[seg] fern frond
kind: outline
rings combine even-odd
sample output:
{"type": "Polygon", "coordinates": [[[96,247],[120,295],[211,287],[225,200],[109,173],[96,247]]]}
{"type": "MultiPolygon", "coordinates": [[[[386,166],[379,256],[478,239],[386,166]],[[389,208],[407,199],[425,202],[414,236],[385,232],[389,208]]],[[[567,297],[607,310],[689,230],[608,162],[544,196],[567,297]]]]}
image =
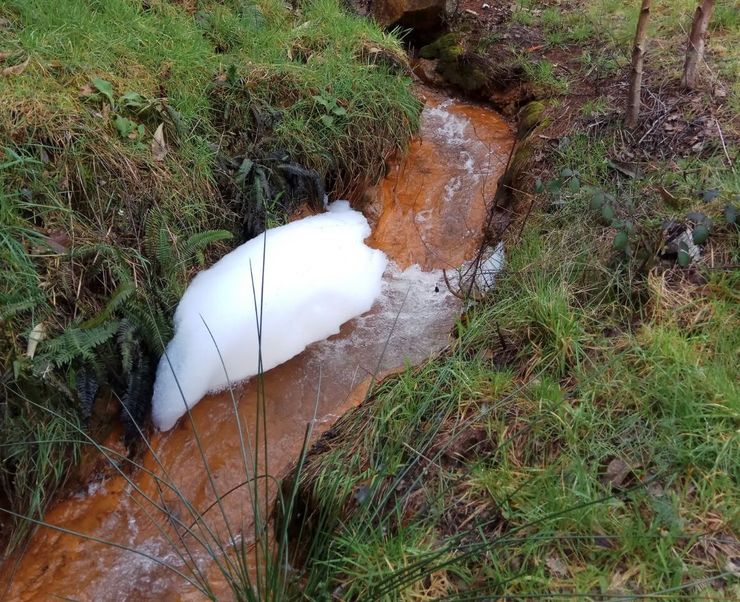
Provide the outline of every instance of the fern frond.
{"type": "Polygon", "coordinates": [[[82,328],[78,326],[68,326],[62,334],[54,338],[44,342],[43,359],[51,362],[58,367],[65,366],[78,359],[93,361],[95,357],[95,349],[110,339],[118,329],[120,323],[116,320],[112,320],[92,328],[82,328]]]}
{"type": "Polygon", "coordinates": [[[76,388],[80,401],[81,415],[84,421],[88,422],[92,413],[92,408],[99,389],[99,383],[94,370],[90,370],[86,368],[82,368],[76,372],[75,376],[76,384],[76,388]]]}
{"type": "Polygon", "coordinates": [[[208,230],[206,231],[197,233],[190,236],[180,248],[180,254],[182,259],[182,263],[186,266],[190,265],[199,253],[209,245],[213,243],[225,240],[229,240],[233,238],[233,234],[226,230],[208,230]]]}
{"type": "Polygon", "coordinates": [[[121,361],[122,369],[124,374],[129,374],[132,370],[135,354],[140,351],[140,343],[137,334],[137,327],[128,319],[121,320],[117,335],[117,342],[121,357],[121,361]]]}
{"type": "Polygon", "coordinates": [[[120,307],[126,302],[136,290],[133,283],[126,282],[126,283],[119,285],[112,295],[104,308],[98,315],[82,324],[81,327],[85,329],[92,328],[100,325],[104,322],[120,307]]]}

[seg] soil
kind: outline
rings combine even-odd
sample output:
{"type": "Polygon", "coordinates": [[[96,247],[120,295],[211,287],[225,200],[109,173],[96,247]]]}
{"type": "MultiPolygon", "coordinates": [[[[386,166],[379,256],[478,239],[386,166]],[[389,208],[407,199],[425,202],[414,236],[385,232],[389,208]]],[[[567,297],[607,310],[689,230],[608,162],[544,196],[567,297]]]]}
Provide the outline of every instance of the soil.
{"type": "MultiPolygon", "coordinates": [[[[591,130],[621,125],[628,84],[629,68],[619,69],[614,76],[603,78],[583,69],[581,58],[584,52],[598,50],[593,43],[557,47],[547,46],[539,28],[510,23],[511,7],[509,3],[485,2],[478,0],[461,0],[450,24],[451,30],[461,32],[467,48],[472,49],[482,40],[499,40],[482,51],[476,49],[475,53],[487,62],[491,71],[500,73],[503,65],[511,64],[516,56],[523,54],[533,61],[546,60],[554,66],[557,75],[569,76],[569,90],[564,93],[552,92],[527,82],[523,73],[513,68],[508,70],[509,78],[499,78],[476,97],[484,96],[495,107],[506,114],[535,98],[558,98],[562,104],[553,115],[554,120],[542,135],[553,140],[559,138],[572,129],[576,120],[583,129],[591,130]],[[587,119],[579,117],[578,111],[585,103],[602,97],[607,101],[608,111],[587,119]]],[[[705,156],[722,146],[727,147],[740,139],[740,116],[731,112],[726,105],[727,89],[720,81],[714,81],[695,91],[681,90],[677,79],[667,66],[656,61],[645,73],[642,98],[643,106],[637,128],[625,135],[623,147],[615,150],[614,159],[620,161],[665,160],[670,157],[705,156]]],[[[567,10],[574,11],[579,9],[580,2],[569,3],[567,10]]]]}

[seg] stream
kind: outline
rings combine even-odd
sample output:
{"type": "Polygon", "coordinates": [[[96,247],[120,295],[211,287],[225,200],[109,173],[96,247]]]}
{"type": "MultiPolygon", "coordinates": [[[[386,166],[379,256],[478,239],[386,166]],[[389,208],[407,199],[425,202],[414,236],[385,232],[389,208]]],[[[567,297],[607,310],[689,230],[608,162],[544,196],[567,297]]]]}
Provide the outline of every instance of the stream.
{"type": "MultiPolygon", "coordinates": [[[[373,380],[409,365],[418,364],[445,347],[463,302],[448,292],[440,269],[457,267],[475,255],[498,178],[502,175],[515,136],[508,124],[492,110],[421,89],[425,102],[420,133],[402,159],[390,161],[386,178],[366,193],[363,208],[374,230],[367,243],[386,252],[390,261],[383,279],[383,293],[370,312],[343,325],[340,334],[308,347],[303,353],[263,375],[269,475],[279,478],[292,468],[301,451],[307,423],[314,421],[313,440],[332,426],[339,417],[363,400],[373,380]]],[[[167,512],[188,519],[181,500],[171,491],[158,492],[156,480],[140,469],[131,476],[136,489],[120,475],[89,481],[84,488],[56,504],[45,516],[48,523],[143,552],[145,556],[48,528],[38,529],[17,565],[6,599],[22,602],[61,599],[92,601],[135,600],[203,600],[201,593],[155,559],[181,570],[186,570],[167,533],[172,532],[167,514],[154,508],[141,493],[166,505],[167,512]]],[[[185,416],[172,431],[152,436],[150,452],[140,462],[152,473],[167,475],[196,509],[205,510],[214,502],[213,490],[203,466],[202,450],[220,494],[235,489],[222,500],[229,527],[247,541],[254,531],[249,487],[238,487],[245,475],[233,399],[228,392],[208,396],[192,410],[193,425],[185,416]]],[[[258,405],[257,378],[234,388],[240,420],[244,430],[254,434],[258,405]]],[[[227,591],[205,550],[195,545],[194,561],[211,577],[216,591],[227,591]]],[[[221,534],[226,530],[220,511],[212,508],[207,515],[221,534]]]]}

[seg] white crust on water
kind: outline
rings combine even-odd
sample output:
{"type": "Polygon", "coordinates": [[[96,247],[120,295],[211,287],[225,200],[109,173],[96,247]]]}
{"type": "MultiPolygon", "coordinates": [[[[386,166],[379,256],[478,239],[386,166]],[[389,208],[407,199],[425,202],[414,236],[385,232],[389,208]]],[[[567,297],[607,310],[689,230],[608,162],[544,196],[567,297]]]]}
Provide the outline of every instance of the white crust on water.
{"type": "Polygon", "coordinates": [[[240,246],[194,278],[179,304],[174,317],[175,334],[158,366],[152,403],[152,414],[155,425],[161,430],[169,430],[186,411],[186,406],[193,407],[206,393],[221,390],[259,372],[258,318],[261,306],[261,369],[266,371],[297,355],[308,345],[337,333],[343,323],[369,310],[381,291],[381,278],[387,262],[384,253],[367,247],[363,241],[371,232],[363,214],[351,209],[346,201],[338,201],[329,205],[329,211],[276,228],[240,246]],[[263,278],[263,248],[265,252],[263,278]]]}

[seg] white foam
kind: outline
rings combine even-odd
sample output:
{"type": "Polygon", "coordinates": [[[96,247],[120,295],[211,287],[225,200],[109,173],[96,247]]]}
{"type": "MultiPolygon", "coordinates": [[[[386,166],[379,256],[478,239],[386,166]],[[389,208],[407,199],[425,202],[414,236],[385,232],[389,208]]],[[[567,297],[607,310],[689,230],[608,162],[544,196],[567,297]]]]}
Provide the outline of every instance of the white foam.
{"type": "Polygon", "coordinates": [[[449,279],[455,289],[459,292],[466,295],[470,294],[475,299],[485,294],[494,288],[498,274],[505,268],[505,254],[503,242],[499,242],[495,247],[489,245],[485,248],[479,260],[468,261],[455,272],[450,275],[449,279]]]}
{"type": "Polygon", "coordinates": [[[174,317],[175,334],[160,362],[154,387],[152,414],[155,425],[162,430],[170,429],[189,407],[194,407],[206,393],[220,390],[257,374],[259,370],[257,315],[261,306],[261,336],[262,370],[266,371],[297,355],[308,345],[337,333],[343,323],[369,310],[381,291],[381,278],[387,262],[385,255],[366,246],[363,241],[370,233],[369,225],[361,213],[351,210],[346,200],[331,204],[328,212],[272,229],[239,247],[193,279],[180,302],[174,317]],[[226,374],[219,358],[219,351],[226,368],[226,374]],[[265,252],[263,278],[263,247],[265,252]]]}
{"type": "Polygon", "coordinates": [[[417,264],[402,270],[393,262],[389,263],[383,278],[382,294],[372,310],[353,321],[351,335],[317,343],[318,358],[325,365],[335,365],[339,356],[345,361],[355,359],[360,370],[360,379],[377,371],[402,366],[405,362],[418,363],[446,344],[450,327],[460,309],[459,302],[446,288],[441,270],[423,271],[417,264]]]}
{"type": "Polygon", "coordinates": [[[468,118],[451,113],[448,109],[453,105],[453,101],[449,100],[434,107],[426,109],[421,116],[425,121],[424,130],[430,132],[430,137],[444,141],[447,145],[454,146],[464,145],[468,140],[468,136],[466,136],[466,131],[470,124],[470,120],[468,118]]]}

